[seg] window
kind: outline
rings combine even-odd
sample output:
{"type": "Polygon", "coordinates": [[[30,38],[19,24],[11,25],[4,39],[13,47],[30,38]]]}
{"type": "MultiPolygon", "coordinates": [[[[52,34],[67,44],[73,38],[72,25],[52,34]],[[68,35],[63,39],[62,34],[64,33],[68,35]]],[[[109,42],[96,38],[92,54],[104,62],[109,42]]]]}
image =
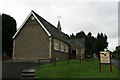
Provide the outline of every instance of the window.
{"type": "Polygon", "coordinates": [[[66,43],[65,45],[65,52],[68,53],[69,51],[68,45],[66,43]]]}
{"type": "Polygon", "coordinates": [[[53,40],[54,50],[59,50],[59,41],[55,39],[53,40]]]}
{"type": "Polygon", "coordinates": [[[59,51],[68,53],[69,52],[69,48],[67,44],[64,43],[59,41],[60,40],[54,39],[53,40],[53,49],[59,51]]]}
{"type": "Polygon", "coordinates": [[[64,52],[64,46],[63,42],[60,42],[60,51],[63,52],[64,52]]]}

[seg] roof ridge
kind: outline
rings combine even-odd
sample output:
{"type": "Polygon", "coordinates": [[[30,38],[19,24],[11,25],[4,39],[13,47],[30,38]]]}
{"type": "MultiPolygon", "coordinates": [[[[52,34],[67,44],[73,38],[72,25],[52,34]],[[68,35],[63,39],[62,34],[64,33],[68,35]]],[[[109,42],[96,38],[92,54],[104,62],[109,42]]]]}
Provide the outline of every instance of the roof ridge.
{"type": "Polygon", "coordinates": [[[66,38],[67,40],[69,37],[70,36],[66,36],[68,35],[63,32],[58,30],[57,27],[56,27],[42,17],[37,14],[37,13],[32,10],[31,11],[30,13],[23,23],[19,29],[18,31],[17,29],[17,31],[13,37],[14,39],[23,27],[24,25],[31,15],[33,15],[37,20],[43,28],[48,34],[48,36],[52,36],[50,35],[54,36],[54,37],[59,39],[65,42],[67,42],[66,38]]]}
{"type": "Polygon", "coordinates": [[[49,24],[60,33],[65,34],[63,35],[67,35],[63,32],[58,30],[57,27],[56,27],[48,21],[42,17],[32,10],[31,10],[36,16],[37,18],[41,17],[40,18],[49,24]]]}
{"type": "Polygon", "coordinates": [[[55,28],[57,29],[55,26],[45,19],[32,10],[30,11],[32,12],[36,15],[41,18],[45,21],[51,25],[55,28]]]}

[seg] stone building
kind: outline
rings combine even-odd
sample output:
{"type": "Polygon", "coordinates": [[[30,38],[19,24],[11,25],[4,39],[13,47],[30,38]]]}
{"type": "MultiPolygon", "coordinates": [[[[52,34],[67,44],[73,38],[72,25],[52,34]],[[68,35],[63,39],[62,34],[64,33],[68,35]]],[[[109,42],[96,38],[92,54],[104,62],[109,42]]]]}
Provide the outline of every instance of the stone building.
{"type": "Polygon", "coordinates": [[[59,20],[58,23],[57,28],[53,25],[44,19],[36,13],[33,11],[32,10],[21,26],[18,30],[13,37],[14,40],[13,45],[13,59],[36,59],[40,58],[38,59],[51,58],[62,58],[60,57],[68,58],[70,52],[71,44],[68,40],[69,36],[68,36],[64,33],[61,31],[61,27],[60,22],[59,20]]]}
{"type": "Polygon", "coordinates": [[[69,48],[71,48],[70,51],[70,56],[71,58],[75,58],[79,59],[79,58],[83,59],[84,57],[84,53],[85,39],[83,38],[76,38],[74,39],[68,39],[68,41],[71,47],[69,48]]]}

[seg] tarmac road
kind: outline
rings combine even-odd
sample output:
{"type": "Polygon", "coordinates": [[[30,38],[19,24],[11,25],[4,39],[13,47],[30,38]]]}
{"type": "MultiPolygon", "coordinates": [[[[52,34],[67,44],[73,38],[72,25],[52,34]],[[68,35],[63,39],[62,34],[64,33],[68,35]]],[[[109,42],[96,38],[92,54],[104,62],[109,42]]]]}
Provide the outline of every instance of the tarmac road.
{"type": "Polygon", "coordinates": [[[120,60],[114,59],[112,59],[112,63],[120,70],[120,60]]]}
{"type": "Polygon", "coordinates": [[[17,78],[21,78],[21,72],[26,69],[33,68],[34,68],[40,65],[40,63],[28,62],[3,62],[2,65],[2,80],[7,79],[17,78]]]}
{"type": "MultiPolygon", "coordinates": [[[[5,79],[10,80],[8,79],[13,80],[14,79],[15,80],[19,80],[21,78],[21,74],[23,70],[31,68],[34,68],[40,66],[40,63],[28,62],[3,62],[2,65],[2,80],[7,80],[5,79]],[[18,79],[15,78],[20,78],[18,79]]],[[[120,61],[118,61],[114,59],[112,59],[112,63],[118,68],[119,68],[120,71],[120,61]]]]}

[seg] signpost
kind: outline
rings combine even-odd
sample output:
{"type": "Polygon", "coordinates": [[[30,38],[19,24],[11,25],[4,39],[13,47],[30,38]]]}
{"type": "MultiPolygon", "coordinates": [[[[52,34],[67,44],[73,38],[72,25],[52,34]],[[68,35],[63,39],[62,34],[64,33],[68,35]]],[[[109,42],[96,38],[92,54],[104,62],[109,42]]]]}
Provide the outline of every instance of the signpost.
{"type": "Polygon", "coordinates": [[[108,51],[100,51],[99,66],[99,69],[101,73],[101,65],[110,65],[110,71],[112,71],[111,56],[111,53],[108,51]]]}

